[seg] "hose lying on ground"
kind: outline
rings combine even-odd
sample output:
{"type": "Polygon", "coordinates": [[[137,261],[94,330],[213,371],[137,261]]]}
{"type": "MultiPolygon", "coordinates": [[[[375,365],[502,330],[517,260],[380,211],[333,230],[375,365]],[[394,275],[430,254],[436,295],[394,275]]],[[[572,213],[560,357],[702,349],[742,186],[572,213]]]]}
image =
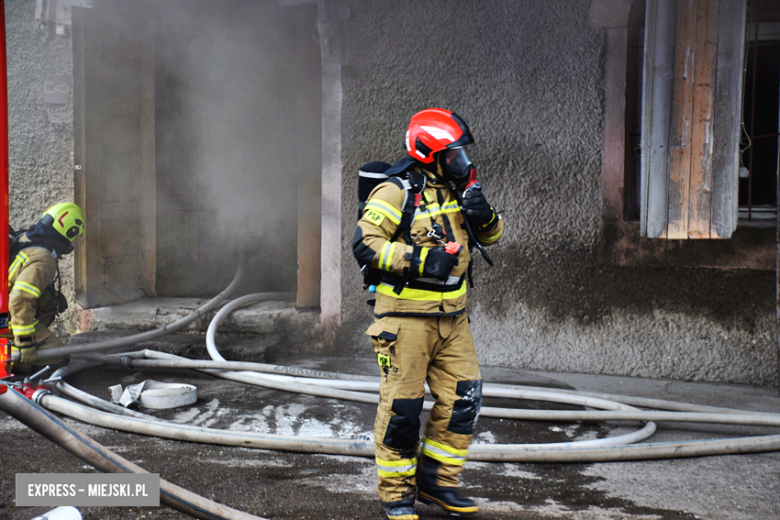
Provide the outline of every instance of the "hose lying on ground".
{"type": "MultiPolygon", "coordinates": [[[[344,381],[379,381],[379,377],[314,370],[299,367],[240,361],[225,361],[194,359],[188,359],[179,357],[173,358],[168,354],[147,349],[129,354],[115,354],[110,356],[98,354],[84,354],[77,357],[94,361],[101,364],[121,366],[128,369],[135,368],[167,368],[232,370],[296,376],[344,381]]],[[[662,410],[686,412],[717,413],[746,413],[742,410],[633,396],[605,393],[516,385],[498,384],[494,383],[487,386],[497,389],[506,388],[537,391],[542,390],[560,394],[592,397],[634,406],[662,410]]],[[[751,411],[751,414],[761,415],[767,413],[751,411]]]]}
{"type": "Polygon", "coordinates": [[[206,315],[226,299],[238,286],[243,278],[244,270],[243,255],[240,254],[237,271],[231,282],[222,292],[188,315],[172,323],[163,326],[157,329],[129,336],[75,346],[67,346],[41,350],[37,352],[37,362],[43,361],[67,355],[72,355],[128,346],[145,341],[149,341],[184,328],[206,315]]]}
{"type": "MultiPolygon", "coordinates": [[[[493,388],[509,387],[514,389],[543,390],[564,394],[598,398],[638,407],[643,407],[661,410],[688,412],[735,413],[744,413],[739,410],[640,397],[562,389],[543,389],[536,387],[513,385],[491,384],[493,388]]],[[[257,364],[247,364],[242,367],[231,365],[216,365],[209,367],[184,366],[184,363],[198,363],[200,360],[181,360],[180,368],[221,368],[253,371],[329,379],[369,381],[378,381],[379,377],[359,376],[329,372],[313,371],[296,367],[287,367],[275,365],[257,364]]],[[[206,342],[207,351],[214,362],[231,363],[237,363],[228,361],[220,354],[215,340],[217,332],[222,321],[234,310],[253,303],[269,299],[269,293],[257,293],[243,296],[228,303],[214,316],[207,329],[206,342]]],[[[163,366],[139,359],[128,366],[146,367],[163,366]]],[[[146,358],[154,356],[148,353],[154,351],[144,351],[146,358]]]]}
{"type": "MultiPolygon", "coordinates": [[[[562,462],[592,462],[630,460],[769,451],[780,449],[780,436],[764,436],[752,438],[671,443],[642,444],[628,449],[626,439],[612,438],[546,445],[471,445],[469,459],[483,461],[562,462]],[[603,446],[617,445],[614,450],[607,450],[603,446]],[[595,441],[600,447],[593,447],[595,441]]],[[[358,455],[367,450],[365,441],[337,439],[304,439],[290,440],[283,436],[258,435],[181,425],[167,425],[158,429],[154,424],[114,419],[109,414],[99,414],[57,403],[57,411],[96,425],[175,439],[281,450],[358,455]],[[345,442],[355,444],[351,449],[345,442]]],[[[780,426],[780,416],[775,414],[730,413],[700,413],[644,412],[624,406],[622,411],[612,412],[550,411],[483,408],[483,415],[538,420],[559,420],[563,414],[570,420],[654,420],[780,426]]],[[[616,403],[544,389],[513,388],[509,385],[484,385],[485,396],[509,397],[570,403],[591,407],[622,408],[616,403]]],[[[283,390],[296,390],[333,398],[349,398],[363,402],[376,403],[377,396],[331,388],[317,388],[302,382],[301,378],[292,378],[296,383],[285,382],[277,376],[273,376],[271,386],[283,390]]],[[[188,360],[169,354],[146,350],[142,354],[164,361],[166,366],[178,366],[193,363],[208,367],[209,361],[188,360]]],[[[375,390],[376,384],[360,382],[344,382],[348,386],[357,386],[367,390],[375,390]]],[[[332,373],[325,373],[329,378],[317,381],[333,386],[332,373]]],[[[222,376],[224,372],[213,370],[202,370],[207,373],[222,376]]],[[[243,379],[240,373],[231,373],[236,379],[243,379]]],[[[257,378],[250,378],[250,382],[257,383],[257,378]]],[[[263,370],[275,370],[264,365],[263,370]]],[[[372,453],[369,446],[367,456],[372,453]]],[[[226,362],[214,362],[219,365],[226,362]]]]}
{"type": "MultiPolygon", "coordinates": [[[[210,428],[118,416],[96,410],[50,395],[40,397],[41,404],[46,408],[90,424],[118,430],[184,441],[296,452],[373,457],[374,451],[373,442],[368,440],[307,437],[290,438],[289,436],[221,430],[210,428]]],[[[656,443],[610,446],[583,446],[573,442],[569,443],[520,445],[496,444],[476,444],[469,447],[469,459],[476,461],[519,462],[599,462],[643,460],[737,453],[749,453],[780,450],[780,434],[732,439],[656,443]]],[[[593,441],[603,441],[609,439],[597,439],[593,441]]]]}
{"type": "Polygon", "coordinates": [[[100,364],[120,366],[127,369],[136,368],[169,368],[192,369],[214,369],[244,371],[257,372],[270,374],[291,375],[324,379],[333,379],[355,381],[379,381],[379,377],[337,373],[303,368],[242,361],[218,361],[181,358],[155,358],[153,354],[158,352],[149,349],[142,351],[136,352],[134,356],[123,354],[106,355],[100,354],[82,354],[75,357],[100,364]]]}
{"type": "Polygon", "coordinates": [[[72,386],[62,379],[66,374],[90,368],[99,365],[99,363],[77,360],[73,360],[68,366],[55,373],[56,379],[49,380],[54,382],[57,389],[67,396],[84,403],[96,409],[119,415],[148,419],[156,419],[154,417],[132,410],[125,407],[99,398],[72,386]]]}
{"type": "MultiPolygon", "coordinates": [[[[106,448],[90,438],[65,424],[59,419],[17,392],[10,390],[0,395],[0,410],[2,410],[88,464],[105,473],[149,473],[143,469],[106,448]]],[[[265,520],[265,519],[233,509],[197,495],[164,480],[160,478],[160,501],[164,504],[196,518],[208,520],[265,520]]]]}
{"type": "MultiPolygon", "coordinates": [[[[241,297],[227,304],[216,314],[207,331],[207,349],[213,361],[191,360],[160,352],[144,350],[142,360],[137,352],[132,356],[115,355],[108,357],[93,354],[90,359],[131,367],[157,367],[192,368],[219,377],[280,390],[375,404],[378,396],[366,392],[376,392],[378,388],[377,377],[357,376],[259,363],[229,362],[220,355],[215,343],[215,335],[221,321],[235,309],[247,304],[270,299],[279,295],[262,293],[241,297]],[[310,378],[283,376],[278,374],[288,374],[310,378]]],[[[563,402],[594,408],[603,408],[611,411],[555,411],[510,409],[484,407],[480,415],[530,420],[606,421],[613,420],[708,422],[712,423],[780,426],[780,414],[748,413],[728,409],[651,399],[519,386],[486,384],[483,388],[485,397],[503,397],[563,402]],[[648,412],[639,410],[631,405],[686,412],[648,412]]],[[[655,431],[655,424],[650,422],[637,432],[611,438],[550,445],[473,445],[470,450],[472,460],[488,460],[541,462],[634,460],[688,456],[780,450],[780,435],[721,440],[646,444],[631,447],[624,444],[646,439],[655,431]]],[[[169,423],[134,417],[117,417],[46,395],[41,402],[59,412],[102,426],[177,439],[224,444],[311,452],[365,455],[374,452],[361,440],[335,439],[305,439],[291,440],[286,437],[246,434],[169,423]]]]}
{"type": "MultiPolygon", "coordinates": [[[[338,392],[316,391],[305,385],[339,390],[365,392],[378,392],[379,387],[378,378],[361,377],[361,381],[337,380],[342,374],[328,372],[308,371],[320,375],[327,375],[328,379],[309,379],[281,376],[273,374],[251,376],[242,372],[254,371],[254,364],[263,369],[264,373],[285,367],[243,362],[192,360],[160,352],[145,349],[144,354],[153,360],[132,359],[123,365],[129,367],[190,368],[221,377],[248,382],[253,381],[262,386],[326,397],[347,399],[376,404],[377,398],[351,392],[338,392]],[[241,372],[222,372],[222,368],[235,368],[241,372]]],[[[738,411],[722,408],[690,406],[697,408],[715,409],[707,412],[653,412],[624,408],[620,411],[599,411],[532,410],[483,407],[480,412],[482,416],[523,420],[601,421],[620,420],[686,422],[764,426],[780,426],[780,414],[738,411]]],[[[613,405],[619,401],[554,389],[544,389],[524,386],[484,384],[482,396],[566,403],[594,408],[617,410],[613,405]]],[[[648,400],[658,405],[660,400],[648,400]]]]}
{"type": "MultiPolygon", "coordinates": [[[[263,383],[262,375],[242,372],[227,372],[215,370],[201,370],[202,372],[217,376],[283,390],[330,398],[343,399],[373,404],[378,403],[378,396],[373,394],[307,385],[306,379],[277,376],[266,376],[272,379],[263,383]]],[[[527,392],[525,397],[572,404],[580,404],[592,407],[613,410],[640,411],[632,407],[609,401],[592,398],[584,398],[577,396],[563,396],[540,391],[533,393],[527,392]]],[[[560,443],[563,446],[598,446],[619,445],[637,442],[649,437],[655,432],[655,423],[649,423],[638,431],[607,438],[560,443]]],[[[483,408],[490,417],[509,418],[518,410],[499,408],[483,408]]],[[[148,350],[144,350],[144,354],[175,362],[188,360],[169,354],[148,350]]],[[[363,385],[368,391],[374,391],[378,388],[376,383],[358,382],[348,381],[346,385],[363,385]]],[[[138,432],[127,423],[113,422],[115,429],[138,432]]],[[[58,370],[55,374],[62,378],[72,372],[69,366],[58,370]]],[[[232,433],[223,439],[229,445],[246,445],[244,444],[234,444],[236,438],[232,433]]],[[[71,408],[67,410],[57,409],[62,413],[69,415],[75,410],[71,408]]],[[[424,410],[430,410],[432,406],[431,401],[423,404],[424,410]]],[[[184,440],[174,434],[162,436],[184,440]]],[[[79,417],[71,416],[89,422],[82,413],[79,417]]],[[[285,449],[280,447],[256,446],[271,449],[285,449]]],[[[211,435],[221,430],[209,429],[211,435]]],[[[261,438],[265,440],[275,437],[266,435],[261,438]]],[[[106,426],[105,422],[91,424],[106,426]]],[[[288,437],[282,437],[282,446],[288,437]]],[[[150,430],[146,429],[144,433],[151,434],[150,430]]],[[[280,446],[279,442],[275,442],[273,446],[280,446]]],[[[326,451],[322,453],[342,453],[326,451]]],[[[166,429],[169,433],[176,430],[166,429]]],[[[121,357],[121,353],[112,357],[121,357]]],[[[316,380],[332,383],[327,380],[316,380]]],[[[213,442],[219,444],[224,442],[213,442]]]]}

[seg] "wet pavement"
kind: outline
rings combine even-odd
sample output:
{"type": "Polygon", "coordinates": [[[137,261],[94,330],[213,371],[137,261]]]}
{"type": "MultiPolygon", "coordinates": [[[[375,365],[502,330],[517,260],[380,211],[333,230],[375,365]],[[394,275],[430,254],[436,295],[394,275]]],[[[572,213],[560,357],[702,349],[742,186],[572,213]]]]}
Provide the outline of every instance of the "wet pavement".
{"type": "MultiPolygon", "coordinates": [[[[780,452],[655,461],[587,464],[468,463],[462,475],[464,492],[478,501],[482,519],[769,519],[780,518],[780,452]]],[[[187,443],[110,430],[65,418],[65,422],[138,465],[186,489],[242,511],[273,519],[383,519],[382,508],[375,497],[376,469],[371,458],[307,454],[187,443]]],[[[79,372],[68,379],[73,386],[108,400],[108,386],[134,384],[148,379],[195,384],[198,390],[198,403],[178,409],[142,411],[175,422],[230,430],[294,436],[311,436],[371,439],[375,406],[277,391],[224,380],[190,370],[146,369],[128,371],[114,366],[79,372]]],[[[625,394],[760,411],[780,412],[776,388],[661,381],[619,377],[544,373],[483,366],[484,381],[625,394]]],[[[15,473],[75,473],[95,470],[5,414],[0,412],[0,519],[27,520],[52,508],[14,506],[15,473]]],[[[473,441],[480,444],[561,442],[604,437],[639,429],[640,423],[579,423],[514,421],[481,417],[473,441]]],[[[263,348],[254,349],[255,340],[246,337],[236,343],[244,346],[222,351],[226,358],[260,361],[272,351],[277,364],[356,374],[377,374],[375,361],[368,351],[358,356],[340,357],[316,355],[283,357],[266,337],[263,348]]],[[[778,429],[749,427],[662,423],[648,442],[719,438],[778,433],[778,429]]],[[[161,505],[153,508],[109,507],[79,508],[85,519],[190,518],[161,505]]],[[[203,336],[185,335],[156,346],[180,355],[205,358],[205,349],[198,346],[203,336]]],[[[577,409],[573,406],[490,398],[483,405],[545,409],[577,409]]],[[[421,518],[447,518],[443,512],[430,506],[418,505],[421,518]]]]}

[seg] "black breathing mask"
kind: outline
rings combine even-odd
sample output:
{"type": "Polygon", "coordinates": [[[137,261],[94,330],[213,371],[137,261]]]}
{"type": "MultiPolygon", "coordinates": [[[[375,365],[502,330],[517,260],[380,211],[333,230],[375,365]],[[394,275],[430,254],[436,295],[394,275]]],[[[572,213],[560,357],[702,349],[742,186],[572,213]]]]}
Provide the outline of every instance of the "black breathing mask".
{"type": "Polygon", "coordinates": [[[54,229],[51,224],[51,216],[47,215],[43,219],[33,226],[28,229],[26,233],[28,239],[33,243],[52,251],[56,251],[58,256],[66,255],[72,252],[74,247],[70,241],[54,229]]]}
{"type": "Polygon", "coordinates": [[[441,152],[442,156],[441,163],[442,171],[447,179],[453,182],[457,188],[461,189],[465,188],[476,181],[476,171],[463,146],[445,150],[441,152]]]}

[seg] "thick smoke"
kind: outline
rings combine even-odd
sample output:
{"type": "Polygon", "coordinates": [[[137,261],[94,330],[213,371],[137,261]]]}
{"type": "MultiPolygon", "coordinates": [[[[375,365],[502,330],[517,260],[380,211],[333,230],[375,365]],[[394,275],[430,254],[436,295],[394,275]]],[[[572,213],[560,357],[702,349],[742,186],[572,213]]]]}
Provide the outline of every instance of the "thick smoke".
{"type": "Polygon", "coordinates": [[[237,250],[243,248],[254,258],[245,290],[294,290],[296,268],[297,184],[306,167],[319,164],[319,143],[302,139],[298,111],[304,96],[319,96],[320,85],[303,82],[299,52],[319,52],[311,38],[303,50],[295,33],[302,16],[313,19],[310,11],[279,7],[278,2],[167,0],[154,6],[156,70],[155,84],[158,197],[158,290],[162,295],[180,296],[182,292],[207,293],[218,289],[234,273],[237,250]],[[175,282],[185,276],[189,281],[175,282]]]}

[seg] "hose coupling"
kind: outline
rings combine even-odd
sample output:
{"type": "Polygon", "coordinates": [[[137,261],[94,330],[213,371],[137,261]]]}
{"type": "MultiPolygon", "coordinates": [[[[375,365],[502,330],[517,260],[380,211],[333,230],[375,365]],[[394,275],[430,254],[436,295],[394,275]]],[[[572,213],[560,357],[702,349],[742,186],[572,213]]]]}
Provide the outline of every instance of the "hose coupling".
{"type": "Polygon", "coordinates": [[[30,399],[36,404],[40,404],[40,400],[41,400],[43,396],[48,395],[52,393],[51,389],[47,386],[43,385],[39,385],[36,389],[32,395],[30,399]]]}
{"type": "Polygon", "coordinates": [[[122,356],[119,361],[119,365],[126,370],[131,370],[133,365],[133,358],[129,356],[122,356]]]}

